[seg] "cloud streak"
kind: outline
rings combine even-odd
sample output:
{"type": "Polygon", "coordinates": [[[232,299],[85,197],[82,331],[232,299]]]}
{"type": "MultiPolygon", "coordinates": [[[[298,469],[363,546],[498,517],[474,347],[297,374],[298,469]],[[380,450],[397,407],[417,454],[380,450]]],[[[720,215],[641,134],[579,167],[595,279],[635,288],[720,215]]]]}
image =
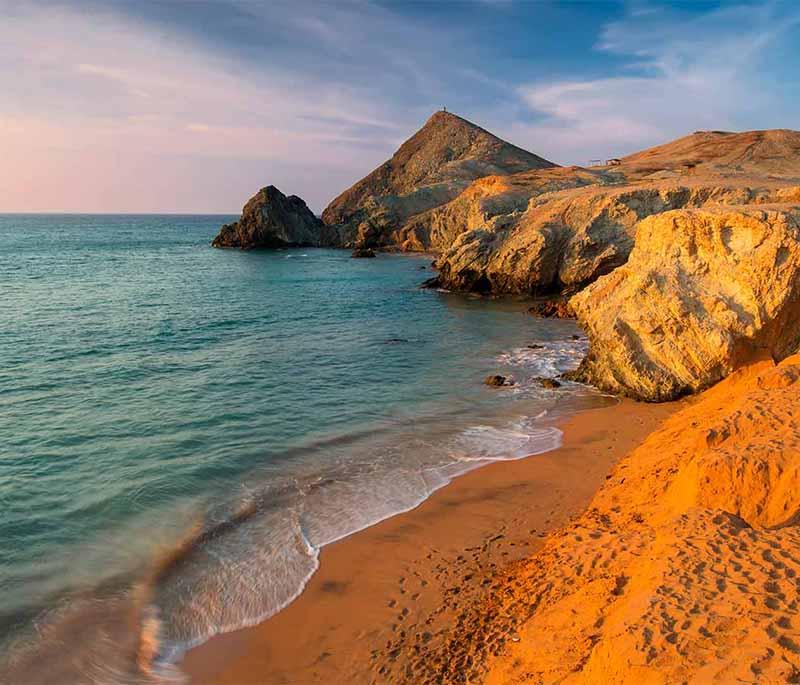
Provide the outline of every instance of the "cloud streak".
{"type": "Polygon", "coordinates": [[[6,159],[0,170],[0,208],[13,210],[34,207],[47,187],[50,205],[42,209],[103,211],[166,208],[203,211],[235,208],[261,183],[295,184],[299,164],[305,168],[305,194],[319,208],[332,194],[327,180],[333,169],[348,179],[381,160],[416,122],[351,83],[321,80],[309,73],[299,75],[273,65],[255,65],[224,53],[206,50],[191,40],[175,40],[175,34],[159,34],[149,25],[108,11],[88,17],[74,9],[31,6],[18,11],[0,26],[0,59],[15,66],[0,73],[0,84],[8,95],[0,105],[0,143],[6,159]],[[206,205],[201,194],[190,204],[177,206],[161,193],[151,193],[147,180],[161,176],[171,185],[189,183],[183,176],[188,156],[199,160],[192,176],[237,173],[241,185],[234,198],[219,198],[206,205]],[[121,194],[108,183],[108,176],[147,166],[149,160],[154,169],[121,194]],[[68,163],[82,177],[80,183],[69,182],[68,163]],[[253,179],[253,161],[262,171],[253,179]],[[236,162],[243,162],[241,172],[236,172],[236,162]]]}
{"type": "Polygon", "coordinates": [[[510,133],[560,162],[585,163],[590,158],[618,156],[702,129],[722,129],[790,127],[798,112],[797,102],[786,101],[782,84],[765,79],[765,59],[785,48],[791,52],[793,31],[800,22],[800,13],[781,5],[729,7],[690,17],[658,7],[636,7],[622,19],[608,24],[603,29],[595,49],[628,59],[627,74],[589,80],[576,79],[521,85],[517,93],[539,120],[534,123],[517,122],[509,128],[510,133]]]}
{"type": "Polygon", "coordinates": [[[117,2],[111,5],[82,0],[58,4],[6,4],[0,0],[0,145],[0,211],[140,211],[235,212],[258,187],[270,183],[302,196],[319,211],[331,198],[386,158],[433,110],[445,105],[534,152],[563,163],[584,163],[590,158],[623,154],[701,128],[745,128],[790,125],[800,108],[774,75],[789,79],[799,59],[791,37],[799,18],[789,5],[767,5],[678,12],[640,4],[596,27],[595,18],[579,5],[548,13],[545,6],[532,4],[382,5],[364,0],[336,3],[271,2],[267,4],[228,0],[205,4],[117,2]],[[525,52],[550,30],[564,30],[564,21],[593,31],[595,44],[569,43],[567,31],[561,51],[525,52]]]}

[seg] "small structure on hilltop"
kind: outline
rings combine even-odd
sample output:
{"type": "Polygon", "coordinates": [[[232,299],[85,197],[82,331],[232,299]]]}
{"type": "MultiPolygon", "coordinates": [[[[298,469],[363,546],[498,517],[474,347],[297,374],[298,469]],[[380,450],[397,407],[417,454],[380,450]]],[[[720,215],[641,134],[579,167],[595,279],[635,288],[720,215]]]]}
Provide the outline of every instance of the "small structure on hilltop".
{"type": "Polygon", "coordinates": [[[591,159],[587,162],[589,167],[597,166],[601,166],[602,164],[602,160],[600,159],[591,159]]]}
{"type": "Polygon", "coordinates": [[[606,165],[609,166],[617,166],[621,164],[621,159],[617,158],[611,158],[606,161],[606,165]]]}

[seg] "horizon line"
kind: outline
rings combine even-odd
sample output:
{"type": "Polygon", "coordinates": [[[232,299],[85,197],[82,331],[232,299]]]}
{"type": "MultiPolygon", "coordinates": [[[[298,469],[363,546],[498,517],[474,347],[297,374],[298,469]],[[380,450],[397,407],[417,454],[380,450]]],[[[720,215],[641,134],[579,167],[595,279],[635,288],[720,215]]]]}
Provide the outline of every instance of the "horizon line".
{"type": "Polygon", "coordinates": [[[54,216],[115,216],[241,216],[241,210],[236,212],[199,212],[177,211],[156,211],[152,212],[118,211],[34,211],[0,211],[0,216],[45,216],[49,215],[54,216]]]}

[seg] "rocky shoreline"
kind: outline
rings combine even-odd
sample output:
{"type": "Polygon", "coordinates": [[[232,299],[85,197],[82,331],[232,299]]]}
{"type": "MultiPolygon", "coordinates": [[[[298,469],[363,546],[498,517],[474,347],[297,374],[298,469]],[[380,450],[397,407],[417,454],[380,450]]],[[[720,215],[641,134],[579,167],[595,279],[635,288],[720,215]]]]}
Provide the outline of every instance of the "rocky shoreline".
{"type": "Polygon", "coordinates": [[[735,133],[705,131],[625,157],[608,167],[561,167],[506,142],[457,115],[439,111],[385,163],[335,199],[318,219],[298,196],[285,196],[272,185],[261,190],[245,206],[240,221],[224,226],[212,245],[248,249],[300,246],[348,248],[355,257],[369,257],[379,250],[435,252],[437,275],[425,281],[427,286],[486,294],[521,294],[539,299],[532,305],[538,315],[575,316],[590,337],[590,353],[573,379],[640,400],[663,401],[703,389],[722,379],[756,354],[766,351],[779,361],[800,346],[800,288],[794,286],[800,265],[800,131],[774,130],[735,133]]]}

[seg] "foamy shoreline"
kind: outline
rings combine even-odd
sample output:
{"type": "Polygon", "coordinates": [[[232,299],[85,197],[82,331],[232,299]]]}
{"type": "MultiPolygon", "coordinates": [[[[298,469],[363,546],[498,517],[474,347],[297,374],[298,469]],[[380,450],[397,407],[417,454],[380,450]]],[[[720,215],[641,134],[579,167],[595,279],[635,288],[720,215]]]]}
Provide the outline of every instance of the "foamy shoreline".
{"type": "Polygon", "coordinates": [[[640,406],[624,401],[618,405],[581,412],[562,421],[564,440],[562,446],[529,459],[491,464],[457,477],[410,511],[392,517],[324,548],[317,573],[312,577],[303,593],[285,609],[257,626],[212,638],[209,642],[188,652],[181,666],[198,683],[279,682],[278,676],[305,683],[334,677],[328,668],[346,668],[351,682],[369,682],[376,661],[370,650],[383,648],[387,639],[396,639],[418,613],[434,612],[446,592],[435,584],[447,581],[434,563],[438,556],[451,559],[440,567],[462,568],[466,548],[483,549],[476,575],[529,548],[531,527],[543,533],[576,514],[602,481],[610,464],[628,447],[643,437],[646,430],[670,411],[669,407],[640,406]],[[413,570],[422,575],[417,591],[403,590],[392,597],[391,586],[399,576],[410,580],[413,570]],[[304,661],[320,651],[338,655],[318,672],[304,661]],[[413,603],[402,608],[404,599],[413,603]]]}

